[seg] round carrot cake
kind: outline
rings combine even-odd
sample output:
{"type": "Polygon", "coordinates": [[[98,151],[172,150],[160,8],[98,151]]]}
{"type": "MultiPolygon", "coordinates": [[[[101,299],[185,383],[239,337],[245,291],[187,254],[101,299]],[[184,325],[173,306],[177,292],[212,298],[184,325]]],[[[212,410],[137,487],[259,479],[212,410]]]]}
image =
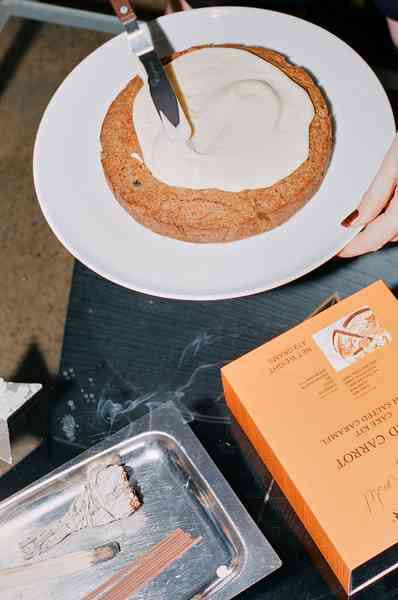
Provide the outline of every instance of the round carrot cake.
{"type": "Polygon", "coordinates": [[[287,221],[313,196],[323,180],[332,152],[332,128],[330,112],[321,90],[304,68],[292,64],[280,53],[263,48],[238,45],[197,46],[172,55],[164,61],[169,76],[176,84],[180,101],[192,127],[192,137],[187,141],[170,140],[158,116],[144,77],[135,76],[111,103],[101,129],[102,164],[107,181],[115,197],[134,219],[156,233],[189,242],[200,243],[230,242],[268,231],[287,221]]]}

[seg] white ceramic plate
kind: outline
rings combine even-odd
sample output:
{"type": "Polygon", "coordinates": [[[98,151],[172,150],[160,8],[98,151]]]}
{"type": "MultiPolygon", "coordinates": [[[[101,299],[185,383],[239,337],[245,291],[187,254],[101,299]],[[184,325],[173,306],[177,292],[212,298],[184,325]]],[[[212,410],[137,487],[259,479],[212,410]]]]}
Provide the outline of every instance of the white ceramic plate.
{"type": "Polygon", "coordinates": [[[269,47],[285,54],[296,64],[306,66],[327,94],[335,120],[335,146],[331,163],[321,188],[309,203],[286,224],[272,231],[239,242],[205,245],[185,243],[157,235],[137,224],[118,204],[107,187],[100,163],[100,127],[109,104],[134,74],[137,64],[129,52],[125,35],[117,36],[90,55],[67,77],[48,105],[38,131],[34,154],[34,177],[37,194],[45,216],[57,236],[75,257],[105,278],[134,290],[164,297],[198,300],[232,298],[270,289],[296,279],[330,259],[348,242],[352,234],[339,225],[341,220],[354,208],[373,177],[394,135],[394,119],[388,99],[374,73],[350,47],[328,32],[305,21],[279,13],[259,9],[222,7],[196,10],[161,18],[158,23],[174,50],[179,51],[196,44],[231,42],[269,47]]]}

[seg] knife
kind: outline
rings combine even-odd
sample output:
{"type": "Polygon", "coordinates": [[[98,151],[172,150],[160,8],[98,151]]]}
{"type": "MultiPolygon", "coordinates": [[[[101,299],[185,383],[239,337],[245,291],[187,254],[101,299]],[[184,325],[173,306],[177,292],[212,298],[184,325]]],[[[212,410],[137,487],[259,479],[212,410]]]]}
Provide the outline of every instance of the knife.
{"type": "Polygon", "coordinates": [[[154,104],[168,136],[173,139],[188,140],[192,133],[191,127],[183,111],[161,62],[155,50],[151,38],[138,23],[137,18],[129,0],[110,0],[113,8],[126,33],[131,48],[141,61],[147,73],[149,88],[154,104]]]}

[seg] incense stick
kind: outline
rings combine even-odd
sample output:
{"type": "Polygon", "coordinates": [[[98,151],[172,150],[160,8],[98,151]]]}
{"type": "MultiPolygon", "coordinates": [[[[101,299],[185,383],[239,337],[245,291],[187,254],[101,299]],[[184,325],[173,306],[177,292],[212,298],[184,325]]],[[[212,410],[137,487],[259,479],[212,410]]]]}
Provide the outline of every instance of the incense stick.
{"type": "Polygon", "coordinates": [[[106,600],[128,600],[134,596],[141,588],[149,583],[153,579],[158,576],[177,560],[183,556],[187,550],[191,548],[197,542],[193,539],[188,541],[182,541],[166,551],[163,556],[151,556],[150,559],[153,564],[147,564],[143,566],[136,572],[128,576],[114,589],[107,595],[106,600]]]}
{"type": "Polygon", "coordinates": [[[153,579],[158,576],[164,571],[173,563],[180,558],[193,546],[201,540],[199,538],[195,540],[191,538],[187,533],[184,537],[168,545],[167,549],[155,549],[148,553],[142,563],[119,584],[106,595],[102,600],[128,600],[133,597],[142,587],[146,585],[153,579]]]}
{"type": "Polygon", "coordinates": [[[72,553],[55,558],[32,563],[28,563],[14,568],[4,569],[0,571],[0,590],[12,587],[25,586],[44,579],[67,576],[98,564],[113,559],[120,551],[119,543],[113,542],[90,551],[81,551],[72,553]]]}
{"type": "Polygon", "coordinates": [[[152,549],[138,559],[127,565],[107,581],[95,590],[84,597],[84,600],[127,600],[131,598],[144,586],[167,569],[170,565],[183,556],[188,550],[201,541],[202,538],[194,538],[180,529],[177,529],[152,548],[152,549]]]}
{"type": "MultiPolygon", "coordinates": [[[[139,565],[143,557],[139,557],[137,560],[129,563],[114,575],[108,580],[102,584],[92,592],[85,596],[83,600],[93,600],[98,597],[98,594],[104,593],[109,590],[131,572],[139,565]]],[[[166,547],[168,543],[173,542],[176,538],[180,536],[181,530],[177,530],[171,534],[158,543],[156,547],[160,550],[166,547]]]]}

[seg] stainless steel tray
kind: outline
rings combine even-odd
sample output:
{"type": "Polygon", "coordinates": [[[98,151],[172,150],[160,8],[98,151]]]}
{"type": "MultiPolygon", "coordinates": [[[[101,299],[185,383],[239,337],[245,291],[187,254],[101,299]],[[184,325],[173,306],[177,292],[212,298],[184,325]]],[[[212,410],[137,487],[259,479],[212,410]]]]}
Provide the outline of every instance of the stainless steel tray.
{"type": "Polygon", "coordinates": [[[84,484],[87,465],[93,461],[118,454],[124,463],[132,467],[143,493],[144,504],[138,511],[128,518],[106,526],[81,531],[71,536],[41,557],[51,558],[80,549],[87,550],[110,541],[118,541],[123,550],[115,559],[66,578],[52,579],[33,586],[15,588],[2,593],[1,600],[78,600],[112,575],[128,562],[139,556],[178,527],[204,540],[136,595],[139,600],[186,600],[197,599],[228,600],[278,568],[281,562],[173,404],[169,403],[142,418],[51,474],[0,504],[0,569],[24,563],[18,543],[30,533],[63,515],[76,495],[80,493],[84,484]]]}

